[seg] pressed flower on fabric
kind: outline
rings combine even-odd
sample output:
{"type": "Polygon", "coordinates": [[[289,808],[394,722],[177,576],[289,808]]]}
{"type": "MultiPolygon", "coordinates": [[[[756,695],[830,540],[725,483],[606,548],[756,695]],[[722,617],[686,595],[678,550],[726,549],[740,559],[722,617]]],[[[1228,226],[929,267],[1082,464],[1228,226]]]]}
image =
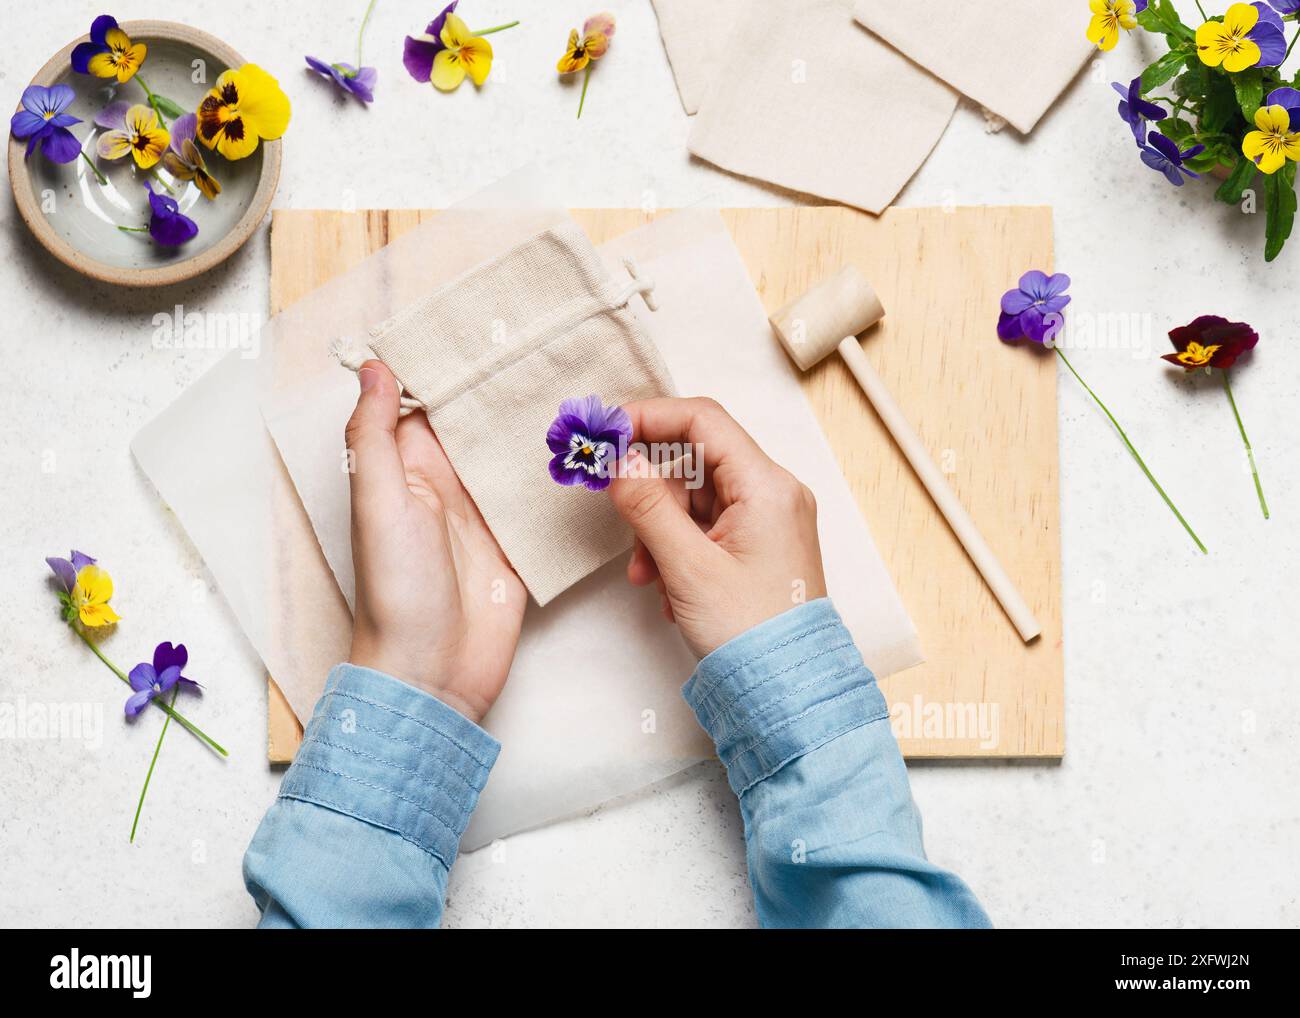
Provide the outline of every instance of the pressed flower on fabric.
{"type": "Polygon", "coordinates": [[[1260,108],[1255,115],[1256,130],[1248,133],[1243,140],[1241,152],[1265,174],[1274,174],[1289,161],[1300,162],[1300,135],[1295,128],[1300,128],[1300,123],[1293,123],[1292,113],[1283,106],[1277,104],[1260,108]]]}
{"type": "Polygon", "coordinates": [[[1186,177],[1199,178],[1199,174],[1189,169],[1184,165],[1186,161],[1200,154],[1206,147],[1200,143],[1185,150],[1180,150],[1178,144],[1164,135],[1157,132],[1151,132],[1148,137],[1148,143],[1141,148],[1140,157],[1144,164],[1161,173],[1175,186],[1183,186],[1186,177]]]}
{"type": "Polygon", "coordinates": [[[1242,356],[1256,348],[1259,338],[1254,329],[1246,323],[1230,321],[1220,316],[1207,315],[1199,317],[1187,325],[1171,330],[1169,336],[1176,353],[1163,355],[1163,359],[1189,372],[1218,369],[1246,451],[1262,513],[1266,520],[1270,517],[1252,448],[1231,387],[1229,371],[1242,356]]]}
{"type": "Polygon", "coordinates": [[[1120,30],[1130,31],[1137,27],[1136,15],[1145,11],[1148,5],[1148,0],[1090,0],[1090,8],[1092,15],[1087,32],[1087,39],[1106,52],[1112,49],[1118,44],[1120,30]]]}
{"type": "Polygon", "coordinates": [[[1072,299],[1064,292],[1070,287],[1070,277],[1062,272],[1050,276],[1038,270],[1031,270],[1022,276],[1017,287],[1006,292],[1001,299],[997,332],[1000,338],[1009,342],[1025,339],[1041,344],[1055,335],[1062,325],[1061,313],[1072,299]]]}
{"type": "Polygon", "coordinates": [[[170,132],[160,124],[157,113],[152,107],[141,104],[132,105],[124,101],[117,101],[104,108],[95,118],[95,123],[106,130],[96,141],[96,153],[102,158],[110,160],[120,159],[130,154],[138,167],[148,170],[161,160],[170,143],[170,132]]]}
{"type": "Polygon", "coordinates": [[[612,478],[610,469],[633,434],[631,422],[626,412],[619,406],[604,407],[599,397],[593,394],[585,398],[568,399],[561,404],[559,414],[548,430],[546,441],[552,455],[549,466],[552,478],[559,484],[569,486],[581,484],[590,490],[599,491],[608,488],[612,478]]]}
{"type": "Polygon", "coordinates": [[[11,134],[18,139],[27,141],[25,158],[39,148],[44,157],[55,163],[64,164],[74,161],[81,153],[80,143],[68,128],[81,120],[65,112],[76,97],[73,89],[64,83],[49,87],[31,85],[22,93],[20,110],[14,113],[11,119],[11,134]]]}
{"type": "Polygon", "coordinates": [[[228,69],[220,75],[214,86],[200,104],[197,113],[199,141],[209,149],[214,149],[227,159],[236,160],[250,156],[257,148],[260,140],[275,140],[282,136],[288,125],[291,113],[289,100],[274,77],[255,64],[246,64],[238,69],[228,69]]]}
{"type": "Polygon", "coordinates": [[[581,35],[576,29],[570,31],[566,51],[557,64],[557,72],[566,75],[586,70],[577,116],[581,118],[594,61],[604,56],[607,52],[616,29],[615,17],[606,11],[591,17],[584,23],[581,35]]]}
{"type": "Polygon", "coordinates": [[[125,83],[133,77],[145,60],[147,49],[145,43],[135,43],[119,27],[115,19],[108,15],[101,15],[92,22],[89,42],[81,43],[72,50],[71,65],[76,72],[103,78],[115,78],[120,83],[125,83]]]}
{"type": "Polygon", "coordinates": [[[203,156],[196,143],[197,114],[189,113],[177,119],[171,127],[169,146],[162,159],[164,168],[174,177],[180,180],[193,181],[201,193],[209,200],[215,199],[222,191],[218,181],[208,173],[203,156]]]}

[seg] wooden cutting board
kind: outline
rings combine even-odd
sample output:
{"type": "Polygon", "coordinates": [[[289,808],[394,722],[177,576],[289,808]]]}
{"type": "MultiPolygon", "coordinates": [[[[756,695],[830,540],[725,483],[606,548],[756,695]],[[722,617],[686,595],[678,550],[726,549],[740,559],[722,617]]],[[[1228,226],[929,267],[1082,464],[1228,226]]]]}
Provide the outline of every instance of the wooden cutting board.
{"type": "MultiPolygon", "coordinates": [[[[892,209],[879,217],[831,207],[726,210],[722,213],[767,310],[773,311],[848,261],[860,266],[880,294],[887,318],[864,339],[864,349],[1043,625],[1043,635],[1031,645],[1023,644],[839,358],[824,361],[803,382],[920,635],[926,662],[882,682],[902,749],[908,758],[1060,758],[1064,750],[1058,461],[1055,359],[1045,351],[1006,346],[994,334],[999,298],[1028,268],[1052,268],[1051,208],[892,209]]],[[[421,210],[342,212],[279,210],[273,216],[271,310],[273,315],[435,213],[421,210]]],[[[301,740],[302,728],[272,680],[269,697],[269,754],[272,762],[288,762],[301,740]]],[[[654,218],[637,210],[587,210],[572,213],[597,245],[654,218]]]]}

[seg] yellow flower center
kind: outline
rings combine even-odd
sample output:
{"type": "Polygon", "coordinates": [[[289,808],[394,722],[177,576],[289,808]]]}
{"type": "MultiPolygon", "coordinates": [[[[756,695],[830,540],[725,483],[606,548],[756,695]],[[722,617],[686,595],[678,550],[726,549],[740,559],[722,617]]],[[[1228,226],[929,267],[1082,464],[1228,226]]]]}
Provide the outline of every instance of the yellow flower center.
{"type": "Polygon", "coordinates": [[[1204,346],[1197,342],[1193,341],[1188,344],[1187,349],[1177,355],[1178,360],[1183,364],[1193,367],[1199,367],[1207,365],[1221,347],[1221,344],[1204,346]]]}

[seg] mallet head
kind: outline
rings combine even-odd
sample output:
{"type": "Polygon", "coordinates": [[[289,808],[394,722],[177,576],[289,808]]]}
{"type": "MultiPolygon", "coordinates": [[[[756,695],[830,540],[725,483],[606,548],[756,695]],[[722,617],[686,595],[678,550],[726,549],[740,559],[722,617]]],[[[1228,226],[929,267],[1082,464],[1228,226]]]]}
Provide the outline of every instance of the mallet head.
{"type": "Polygon", "coordinates": [[[884,317],[885,311],[874,289],[861,272],[852,266],[846,266],[791,302],[769,319],[788,354],[800,369],[806,371],[836,349],[843,339],[860,334],[884,317]]]}

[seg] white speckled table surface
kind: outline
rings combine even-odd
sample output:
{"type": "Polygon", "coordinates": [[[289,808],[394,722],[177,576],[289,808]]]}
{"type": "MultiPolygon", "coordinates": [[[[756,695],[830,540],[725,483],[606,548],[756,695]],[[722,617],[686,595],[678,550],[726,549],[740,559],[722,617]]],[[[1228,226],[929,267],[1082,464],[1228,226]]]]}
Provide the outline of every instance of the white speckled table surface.
{"type": "MultiPolygon", "coordinates": [[[[1300,372],[1291,353],[1300,240],[1269,267],[1262,262],[1262,218],[1213,204],[1206,184],[1175,190],[1139,163],[1108,82],[1129,79],[1156,54],[1133,39],[1082,74],[1031,137],[985,133],[981,112],[967,103],[898,204],[1051,204],[1055,209],[1057,268],[1073,275],[1073,316],[1134,315],[1141,328],[1129,343],[1078,351],[1073,362],[1106,400],[1212,550],[1199,557],[1074,380],[1060,378],[1067,750],[1063,764],[913,766],[930,856],[964,875],[1000,926],[1264,926],[1300,924],[1293,860],[1300,854],[1300,801],[1295,792],[1297,640],[1292,593],[1300,546],[1300,462],[1289,447],[1300,420],[1300,372]],[[1263,337],[1253,362],[1235,373],[1234,389],[1253,438],[1274,519],[1262,521],[1229,410],[1217,383],[1164,370],[1164,331],[1207,312],[1250,321],[1263,337]]],[[[196,282],[141,296],[88,282],[55,263],[32,240],[8,196],[0,204],[0,283],[6,322],[0,334],[0,516],[5,522],[0,590],[0,705],[102,704],[100,738],[45,739],[0,729],[0,925],[251,926],[257,914],[241,883],[240,857],[280,778],[266,766],[264,674],[198,556],[128,454],[130,436],[222,356],[219,349],[155,349],[153,315],[185,308],[265,316],[270,258],[266,226],[229,262],[196,282]],[[232,751],[224,764],[169,734],[135,847],[126,835],[157,727],[121,721],[122,688],[58,622],[42,557],[87,549],[110,564],[130,626],[108,645],[122,657],[154,638],[186,642],[196,675],[209,684],[201,715],[232,751]]],[[[620,33],[592,81],[583,120],[573,120],[577,93],[554,82],[553,65],[568,28],[592,11],[577,0],[470,0],[476,25],[523,18],[525,26],[494,38],[498,58],[488,87],[444,97],[409,80],[400,64],[401,36],[422,27],[429,11],[379,0],[366,40],[366,61],[379,67],[378,102],[365,110],[304,70],[303,53],[351,61],[364,0],[265,4],[237,0],[214,8],[123,0],[111,12],[120,20],[168,16],[217,34],[280,77],[294,104],[277,207],[441,207],[532,157],[557,180],[570,206],[778,205],[810,200],[719,173],[685,155],[687,128],[648,0],[610,0],[620,33]]],[[[753,926],[738,809],[717,764],[707,764],[587,817],[553,825],[458,861],[444,918],[447,926],[622,925],[753,926]]],[[[87,26],[99,6],[54,1],[0,11],[0,36],[15,41],[0,59],[0,104],[9,110],[41,62],[87,26]]],[[[1043,31],[1084,31],[1085,4],[1077,22],[1043,31]]]]}

